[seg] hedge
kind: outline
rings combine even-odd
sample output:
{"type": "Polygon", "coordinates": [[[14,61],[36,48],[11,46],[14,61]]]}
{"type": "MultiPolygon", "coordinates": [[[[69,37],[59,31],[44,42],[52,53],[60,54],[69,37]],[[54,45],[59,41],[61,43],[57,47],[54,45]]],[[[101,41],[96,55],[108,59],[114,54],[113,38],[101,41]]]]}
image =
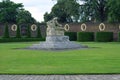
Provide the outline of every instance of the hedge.
{"type": "Polygon", "coordinates": [[[45,41],[45,39],[43,38],[0,38],[0,42],[2,43],[3,42],[22,42],[35,41],[45,41]]]}
{"type": "Polygon", "coordinates": [[[65,35],[68,36],[69,36],[69,40],[72,41],[77,41],[77,32],[65,32],[65,35]]]}
{"type": "Polygon", "coordinates": [[[31,30],[29,25],[27,25],[27,38],[31,38],[31,30]]]}
{"type": "Polygon", "coordinates": [[[113,41],[113,32],[96,32],[95,41],[100,42],[109,42],[113,41]]]}
{"type": "Polygon", "coordinates": [[[19,25],[18,25],[16,33],[16,38],[21,38],[21,29],[19,25]]]}
{"type": "Polygon", "coordinates": [[[5,28],[3,38],[9,38],[10,36],[9,37],[9,32],[8,23],[5,23],[5,28]]]}
{"type": "Polygon", "coordinates": [[[40,29],[40,27],[37,27],[37,38],[38,38],[42,37],[40,29]]]}
{"type": "Polygon", "coordinates": [[[94,32],[78,32],[77,35],[77,41],[82,41],[83,42],[90,41],[94,41],[94,32]]]}
{"type": "Polygon", "coordinates": [[[118,34],[118,41],[120,41],[120,31],[118,34]]]}

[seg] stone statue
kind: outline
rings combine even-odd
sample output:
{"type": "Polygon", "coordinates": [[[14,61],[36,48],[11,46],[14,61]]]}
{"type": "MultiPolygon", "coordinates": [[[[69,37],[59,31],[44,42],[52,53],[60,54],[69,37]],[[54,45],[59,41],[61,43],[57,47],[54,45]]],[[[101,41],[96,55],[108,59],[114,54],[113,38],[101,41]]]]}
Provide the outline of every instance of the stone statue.
{"type": "Polygon", "coordinates": [[[62,25],[57,22],[57,18],[53,18],[53,19],[47,22],[47,27],[48,25],[46,32],[47,33],[46,40],[45,42],[40,42],[40,44],[35,44],[27,48],[29,49],[33,49],[37,50],[35,49],[42,50],[40,49],[45,50],[59,50],[74,49],[84,48],[86,47],[79,44],[75,44],[77,43],[72,42],[69,40],[69,36],[64,36],[64,32],[65,30],[62,26],[62,25]]]}
{"type": "Polygon", "coordinates": [[[51,20],[47,22],[47,31],[46,32],[47,36],[58,36],[56,35],[63,36],[64,34],[64,29],[61,24],[58,23],[57,18],[56,16],[55,18],[54,18],[51,20]]]}

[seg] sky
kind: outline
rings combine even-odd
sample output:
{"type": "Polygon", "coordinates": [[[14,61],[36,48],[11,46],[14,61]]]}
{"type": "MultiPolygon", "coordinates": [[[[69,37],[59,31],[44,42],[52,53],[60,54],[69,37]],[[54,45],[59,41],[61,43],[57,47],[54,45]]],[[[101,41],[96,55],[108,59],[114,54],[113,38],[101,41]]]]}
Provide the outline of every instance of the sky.
{"type": "Polygon", "coordinates": [[[41,22],[44,21],[43,16],[45,13],[46,12],[50,12],[52,7],[54,6],[55,2],[56,1],[48,0],[10,0],[16,3],[23,3],[25,10],[27,10],[32,14],[32,18],[33,16],[37,21],[41,22]]]}

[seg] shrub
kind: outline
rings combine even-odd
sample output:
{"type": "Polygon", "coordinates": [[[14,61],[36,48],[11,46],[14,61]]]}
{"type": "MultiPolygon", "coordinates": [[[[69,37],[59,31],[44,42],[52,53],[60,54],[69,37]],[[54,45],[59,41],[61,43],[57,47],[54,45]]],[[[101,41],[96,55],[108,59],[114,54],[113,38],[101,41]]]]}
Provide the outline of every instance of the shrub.
{"type": "Polygon", "coordinates": [[[120,31],[118,34],[118,41],[120,41],[120,31]]]}
{"type": "Polygon", "coordinates": [[[21,31],[19,25],[18,25],[16,33],[16,38],[21,38],[21,31]]]}
{"type": "Polygon", "coordinates": [[[31,36],[31,30],[29,25],[27,25],[27,38],[30,38],[31,36]]]}
{"type": "Polygon", "coordinates": [[[82,41],[83,42],[90,41],[94,41],[94,32],[78,32],[77,35],[77,41],[82,41]]]}
{"type": "Polygon", "coordinates": [[[22,42],[35,41],[45,41],[45,39],[41,38],[0,38],[0,42],[2,43],[3,42],[22,42]]]}
{"type": "Polygon", "coordinates": [[[113,41],[113,32],[96,32],[95,41],[100,42],[108,42],[113,41]]]}
{"type": "Polygon", "coordinates": [[[10,37],[9,34],[8,23],[5,23],[5,27],[4,34],[3,38],[9,38],[10,37]]]}
{"type": "Polygon", "coordinates": [[[41,31],[40,32],[40,27],[37,27],[37,38],[42,38],[41,31]]]}
{"type": "Polygon", "coordinates": [[[69,40],[72,41],[77,41],[77,32],[65,32],[65,35],[68,36],[69,36],[69,40]]]}

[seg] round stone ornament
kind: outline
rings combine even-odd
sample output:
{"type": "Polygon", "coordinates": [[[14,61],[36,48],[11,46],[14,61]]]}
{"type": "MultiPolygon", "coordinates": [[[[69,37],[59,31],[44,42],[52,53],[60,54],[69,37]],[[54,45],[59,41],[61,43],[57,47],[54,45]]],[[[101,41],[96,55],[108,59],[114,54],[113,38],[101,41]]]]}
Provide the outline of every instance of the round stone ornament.
{"type": "Polygon", "coordinates": [[[86,31],[87,27],[85,23],[84,22],[81,26],[81,29],[82,31],[86,31]]]}
{"type": "Polygon", "coordinates": [[[102,31],[106,30],[104,29],[106,28],[104,23],[101,23],[99,26],[99,30],[102,31]]]}
{"type": "Polygon", "coordinates": [[[69,31],[70,27],[69,28],[69,24],[66,24],[64,28],[66,30],[64,31],[69,31]]]}
{"type": "Polygon", "coordinates": [[[33,24],[31,27],[31,29],[32,31],[36,31],[37,29],[37,25],[33,24]]]}
{"type": "Polygon", "coordinates": [[[13,31],[17,31],[17,25],[15,24],[14,23],[11,27],[12,32],[13,31]]]}

